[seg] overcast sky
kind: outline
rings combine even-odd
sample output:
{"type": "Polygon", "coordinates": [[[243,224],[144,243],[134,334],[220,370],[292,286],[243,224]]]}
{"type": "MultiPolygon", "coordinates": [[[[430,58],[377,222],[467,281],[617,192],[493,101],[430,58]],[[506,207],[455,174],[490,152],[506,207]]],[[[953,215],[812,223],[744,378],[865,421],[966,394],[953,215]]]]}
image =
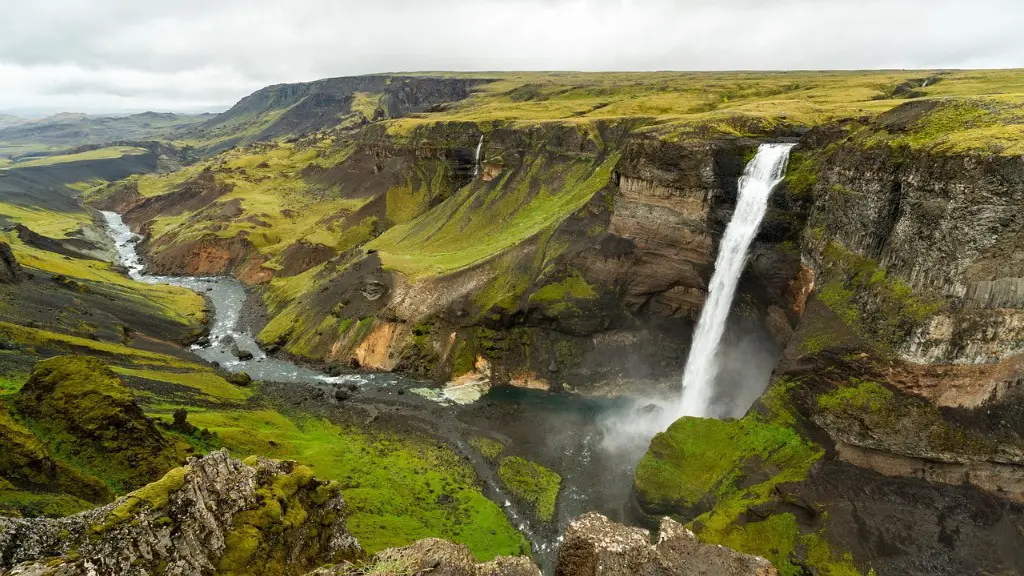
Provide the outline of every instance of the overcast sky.
{"type": "Polygon", "coordinates": [[[1024,67],[1024,2],[1020,0],[237,0],[176,0],[165,2],[130,0],[0,0],[0,108],[82,111],[224,109],[252,91],[269,84],[375,72],[434,70],[667,70],[1024,67]]]}

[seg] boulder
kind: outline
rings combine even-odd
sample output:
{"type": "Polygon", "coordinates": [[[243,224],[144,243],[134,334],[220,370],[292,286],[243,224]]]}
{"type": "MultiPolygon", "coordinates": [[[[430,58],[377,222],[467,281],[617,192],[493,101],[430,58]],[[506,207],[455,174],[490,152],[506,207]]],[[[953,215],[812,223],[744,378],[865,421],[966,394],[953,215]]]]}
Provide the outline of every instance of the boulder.
{"type": "Polygon", "coordinates": [[[588,513],[570,524],[565,533],[563,543],[558,554],[556,572],[557,576],[631,576],[636,574],[670,576],[778,576],[778,572],[767,559],[741,553],[725,547],[701,543],[692,532],[673,520],[666,518],[662,520],[657,540],[652,542],[650,533],[644,529],[616,524],[598,513],[588,513]]]}

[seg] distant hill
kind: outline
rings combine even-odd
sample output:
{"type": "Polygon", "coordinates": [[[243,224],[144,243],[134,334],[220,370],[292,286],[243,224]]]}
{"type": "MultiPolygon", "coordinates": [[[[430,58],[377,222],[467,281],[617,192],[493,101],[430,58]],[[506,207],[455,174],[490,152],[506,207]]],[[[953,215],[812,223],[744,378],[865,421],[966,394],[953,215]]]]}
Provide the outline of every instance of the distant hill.
{"type": "Polygon", "coordinates": [[[122,116],[95,116],[78,113],[63,113],[36,120],[27,120],[12,116],[0,116],[0,156],[15,159],[41,152],[75,148],[86,145],[107,143],[117,141],[136,141],[172,138],[187,127],[208,121],[212,114],[192,115],[169,113],[145,112],[144,113],[122,116]]]}

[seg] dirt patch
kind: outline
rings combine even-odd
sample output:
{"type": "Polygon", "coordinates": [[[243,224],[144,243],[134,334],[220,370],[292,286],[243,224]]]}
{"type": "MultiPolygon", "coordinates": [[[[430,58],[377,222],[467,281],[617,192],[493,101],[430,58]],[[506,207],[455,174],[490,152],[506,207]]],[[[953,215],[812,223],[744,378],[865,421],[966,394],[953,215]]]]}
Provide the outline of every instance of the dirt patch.
{"type": "Polygon", "coordinates": [[[201,209],[232,190],[234,186],[228,183],[217,183],[214,171],[207,168],[193,179],[182,183],[176,191],[168,194],[146,198],[141,201],[124,214],[124,221],[130,225],[134,231],[139,232],[143,225],[160,216],[173,216],[201,209]]]}
{"type": "Polygon", "coordinates": [[[282,268],[277,275],[281,277],[288,277],[295,276],[332,259],[337,253],[331,248],[322,244],[313,244],[302,239],[281,251],[280,259],[282,268]]]}

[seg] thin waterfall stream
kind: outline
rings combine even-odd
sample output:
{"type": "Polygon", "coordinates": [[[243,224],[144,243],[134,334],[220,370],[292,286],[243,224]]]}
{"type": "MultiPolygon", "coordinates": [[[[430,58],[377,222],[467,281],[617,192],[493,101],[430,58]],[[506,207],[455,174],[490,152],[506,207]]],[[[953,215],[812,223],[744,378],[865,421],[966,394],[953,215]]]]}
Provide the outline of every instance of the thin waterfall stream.
{"type": "Polygon", "coordinates": [[[739,195],[736,208],[721,241],[707,298],[694,334],[683,377],[679,415],[705,417],[713,416],[712,406],[718,369],[717,356],[739,280],[745,266],[750,246],[764,217],[771,192],[784,178],[792,144],[763,144],[746,167],[739,183],[739,195]]]}

